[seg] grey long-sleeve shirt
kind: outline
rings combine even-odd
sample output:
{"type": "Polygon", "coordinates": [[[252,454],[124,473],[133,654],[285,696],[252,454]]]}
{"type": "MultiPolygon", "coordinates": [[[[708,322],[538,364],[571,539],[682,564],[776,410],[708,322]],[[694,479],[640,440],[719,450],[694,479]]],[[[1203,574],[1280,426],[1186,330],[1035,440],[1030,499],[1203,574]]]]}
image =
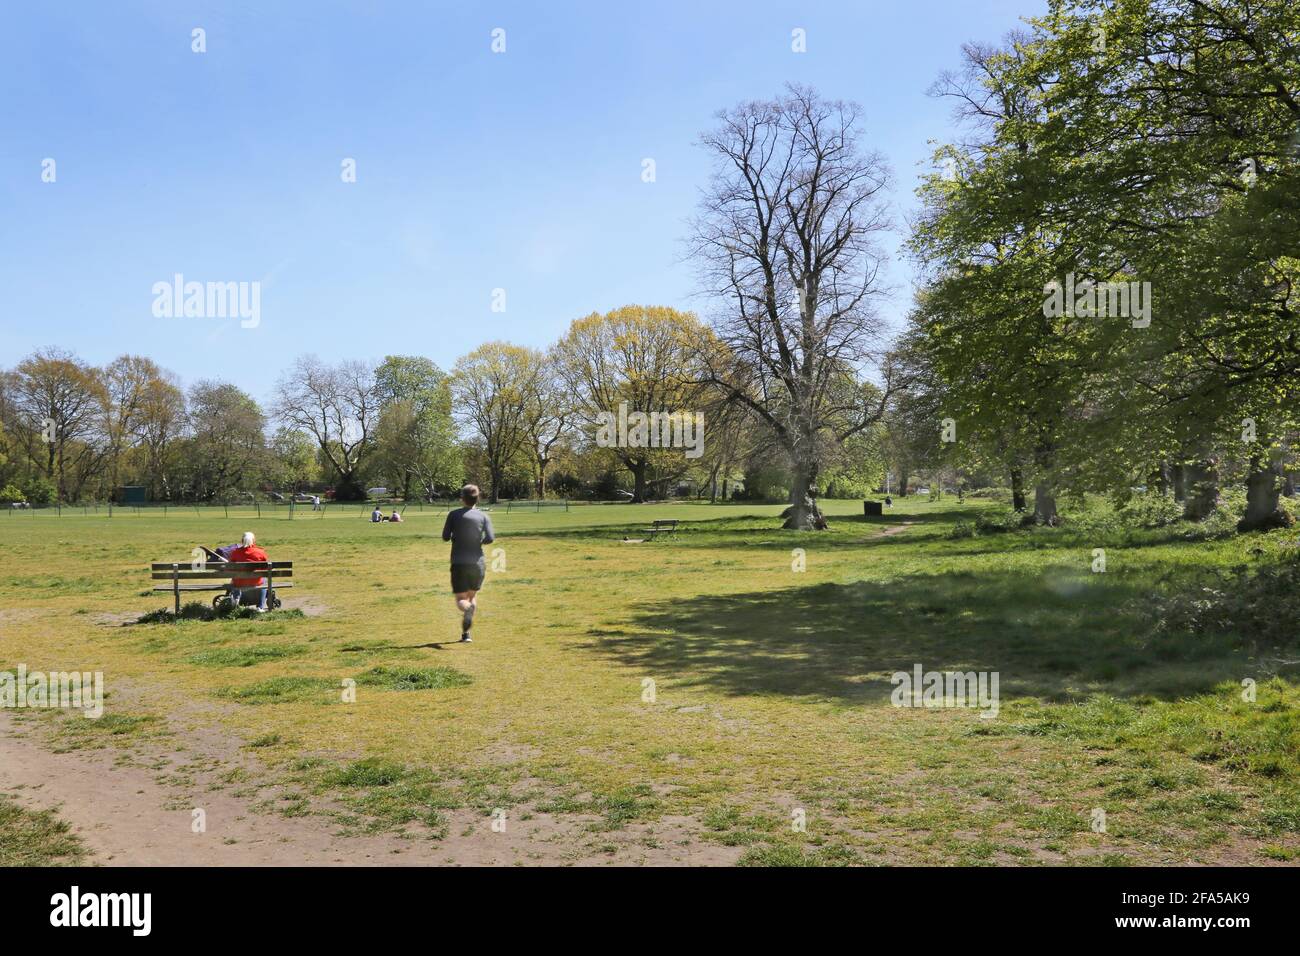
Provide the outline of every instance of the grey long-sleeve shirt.
{"type": "Polygon", "coordinates": [[[492,543],[495,539],[491,521],[487,514],[474,508],[460,508],[450,512],[447,516],[442,535],[443,540],[452,542],[451,557],[451,564],[477,564],[485,561],[481,545],[492,543]]]}

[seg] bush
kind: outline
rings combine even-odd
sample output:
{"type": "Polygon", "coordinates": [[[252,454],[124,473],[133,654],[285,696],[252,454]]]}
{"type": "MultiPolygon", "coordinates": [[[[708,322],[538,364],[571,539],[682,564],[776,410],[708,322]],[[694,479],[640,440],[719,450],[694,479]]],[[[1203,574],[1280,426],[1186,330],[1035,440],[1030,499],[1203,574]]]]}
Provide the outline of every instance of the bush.
{"type": "Polygon", "coordinates": [[[1012,500],[1012,489],[1005,487],[991,486],[965,491],[965,497],[976,499],[983,499],[1006,504],[1010,504],[1012,500]]]}
{"type": "Polygon", "coordinates": [[[15,484],[9,483],[0,489],[0,504],[7,504],[15,502],[25,502],[26,498],[23,492],[15,484]]]}
{"type": "Polygon", "coordinates": [[[1300,557],[1293,553],[1253,571],[1247,566],[1213,570],[1173,595],[1156,595],[1149,606],[1154,632],[1171,635],[1190,634],[1206,637],[1230,637],[1239,646],[1251,649],[1295,647],[1300,641],[1294,622],[1300,618],[1300,557]]]}
{"type": "Polygon", "coordinates": [[[1231,511],[1221,506],[1200,522],[1187,522],[1178,536],[1185,540],[1198,541],[1234,536],[1237,532],[1238,514],[1231,511]]]}
{"type": "Polygon", "coordinates": [[[49,479],[42,476],[33,476],[22,483],[22,488],[25,500],[35,505],[48,505],[55,499],[57,492],[55,485],[49,479]]]}
{"type": "Polygon", "coordinates": [[[1010,510],[1005,512],[997,512],[981,513],[975,517],[975,530],[976,534],[995,533],[1003,533],[1017,530],[1024,525],[1027,517],[1025,513],[1010,510]]]}
{"type": "Polygon", "coordinates": [[[960,518],[946,534],[947,539],[962,539],[976,537],[980,535],[1005,533],[1021,529],[1026,524],[1027,514],[1014,511],[1004,512],[983,512],[976,515],[973,523],[960,518]]]}
{"type": "Polygon", "coordinates": [[[1124,523],[1130,527],[1151,528],[1159,528],[1182,520],[1183,507],[1170,496],[1164,496],[1157,494],[1146,494],[1133,497],[1117,511],[1124,523]]]}

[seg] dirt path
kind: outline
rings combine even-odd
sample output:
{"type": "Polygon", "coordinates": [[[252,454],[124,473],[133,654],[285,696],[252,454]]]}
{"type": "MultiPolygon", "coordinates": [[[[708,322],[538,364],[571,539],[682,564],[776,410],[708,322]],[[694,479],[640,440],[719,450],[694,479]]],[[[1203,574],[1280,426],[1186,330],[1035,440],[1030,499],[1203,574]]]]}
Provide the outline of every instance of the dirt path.
{"type": "Polygon", "coordinates": [[[39,730],[18,729],[10,715],[0,713],[0,787],[15,794],[21,803],[34,809],[55,806],[91,850],[95,863],[127,866],[300,864],[389,862],[401,848],[388,839],[349,840],[346,849],[330,837],[327,829],[298,820],[253,814],[237,797],[208,790],[194,803],[206,813],[206,832],[192,833],[192,808],[176,808],[176,795],[158,782],[153,771],[117,762],[113,751],[48,752],[35,738],[39,730]]]}
{"type": "Polygon", "coordinates": [[[154,767],[195,760],[194,753],[154,751],[125,762],[114,748],[56,753],[43,744],[43,729],[0,711],[0,788],[31,809],[56,808],[92,852],[91,863],[116,866],[357,865],[510,865],[514,864],[713,865],[734,863],[740,851],[698,841],[695,820],[667,818],[597,837],[585,829],[591,818],[533,813],[531,820],[507,821],[505,832],[493,831],[490,819],[472,811],[451,811],[447,836],[440,840],[398,834],[343,836],[321,816],[289,817],[252,811],[251,801],[213,783],[217,770],[196,776],[189,786],[165,782],[154,767]],[[206,832],[193,833],[193,809],[204,810],[206,832]]]}
{"type": "Polygon", "coordinates": [[[887,527],[873,536],[877,537],[892,536],[903,532],[915,524],[915,522],[904,522],[903,524],[887,527]]]}

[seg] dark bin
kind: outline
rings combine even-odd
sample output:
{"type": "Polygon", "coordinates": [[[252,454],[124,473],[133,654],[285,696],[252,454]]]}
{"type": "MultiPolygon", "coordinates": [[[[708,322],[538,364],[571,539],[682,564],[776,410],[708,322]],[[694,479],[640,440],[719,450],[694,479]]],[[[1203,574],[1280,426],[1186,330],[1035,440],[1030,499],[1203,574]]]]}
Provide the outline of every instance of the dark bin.
{"type": "Polygon", "coordinates": [[[877,501],[864,501],[864,514],[867,516],[883,516],[883,506],[881,502],[877,501]]]}

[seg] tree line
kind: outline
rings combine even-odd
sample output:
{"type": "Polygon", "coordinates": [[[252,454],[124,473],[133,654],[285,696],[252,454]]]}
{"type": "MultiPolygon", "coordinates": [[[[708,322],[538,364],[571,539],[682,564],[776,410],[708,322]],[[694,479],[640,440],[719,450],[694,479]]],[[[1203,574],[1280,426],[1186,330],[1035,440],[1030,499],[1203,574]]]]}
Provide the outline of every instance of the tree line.
{"type": "MultiPolygon", "coordinates": [[[[748,493],[760,498],[785,495],[779,454],[704,378],[703,352],[718,343],[694,315],[665,307],[630,306],[576,320],[567,335],[546,351],[496,341],[482,345],[445,370],[423,356],[391,355],[379,361],[326,363],[313,356],[301,356],[284,371],[264,404],[234,383],[203,379],[186,387],[177,376],[144,357],[124,355],[99,368],[62,349],[41,349],[0,375],[0,500],[39,503],[113,500],[123,486],[139,485],[153,501],[233,501],[249,494],[324,492],[339,500],[361,499],[376,484],[407,500],[447,498],[466,480],[480,484],[490,499],[559,496],[642,501],[684,493],[716,500],[748,493]],[[701,414],[705,427],[697,458],[657,442],[599,443],[601,415],[620,407],[701,414]]],[[[847,494],[865,493],[875,478],[846,452],[831,471],[847,494]]]]}
{"type": "Polygon", "coordinates": [[[1052,0],[1049,12],[997,46],[967,45],[961,68],[942,76],[932,92],[953,102],[963,136],[935,149],[936,172],[923,183],[909,246],[924,275],[898,355],[911,384],[895,406],[905,458],[998,477],[1028,520],[1055,525],[1058,494],[1101,490],[1124,500],[1138,488],[1175,498],[1187,519],[1202,520],[1219,506],[1225,486],[1238,482],[1246,493],[1243,530],[1291,523],[1278,497],[1293,494],[1300,347],[1297,294],[1300,262],[1300,6],[1282,0],[1052,0]]]}

